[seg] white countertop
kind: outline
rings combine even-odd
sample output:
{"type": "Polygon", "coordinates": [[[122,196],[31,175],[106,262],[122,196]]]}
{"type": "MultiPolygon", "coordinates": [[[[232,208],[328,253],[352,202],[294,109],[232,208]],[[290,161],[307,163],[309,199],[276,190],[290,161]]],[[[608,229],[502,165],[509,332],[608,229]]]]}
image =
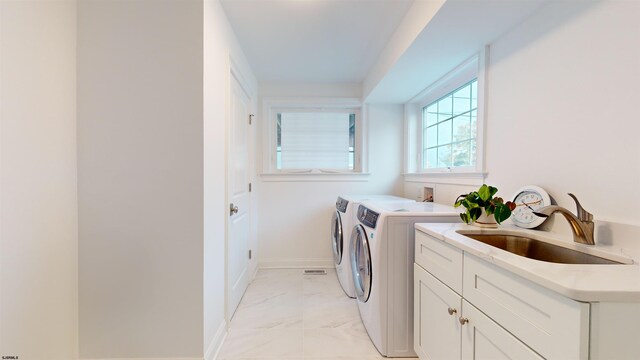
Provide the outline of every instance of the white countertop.
{"type": "Polygon", "coordinates": [[[640,266],[621,250],[608,246],[601,246],[597,244],[593,246],[573,243],[552,233],[542,231],[521,229],[514,226],[502,226],[498,229],[485,229],[464,224],[422,223],[414,225],[417,229],[451,245],[514,273],[524,278],[572,299],[589,302],[640,302],[640,266]],[[480,242],[455,232],[459,230],[467,230],[493,233],[497,231],[545,238],[550,243],[602,257],[632,264],[608,265],[584,265],[552,263],[526,258],[480,242]]]}
{"type": "Polygon", "coordinates": [[[364,201],[361,204],[369,209],[387,216],[451,216],[458,217],[460,212],[464,210],[463,208],[455,208],[452,206],[430,202],[386,202],[364,201]]]}

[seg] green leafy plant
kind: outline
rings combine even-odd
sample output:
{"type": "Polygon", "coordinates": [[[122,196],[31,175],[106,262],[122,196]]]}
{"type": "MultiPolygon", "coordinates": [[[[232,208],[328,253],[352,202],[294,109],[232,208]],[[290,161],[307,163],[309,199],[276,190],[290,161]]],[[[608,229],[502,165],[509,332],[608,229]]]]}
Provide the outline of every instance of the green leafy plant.
{"type": "Polygon", "coordinates": [[[493,214],[496,222],[500,224],[511,216],[512,211],[517,207],[513,202],[509,201],[505,203],[503,199],[499,197],[494,197],[498,190],[497,188],[483,184],[478,190],[465,194],[460,195],[455,202],[454,207],[463,206],[467,211],[460,214],[461,219],[468,224],[475,222],[482,214],[483,208],[487,216],[493,214]]]}

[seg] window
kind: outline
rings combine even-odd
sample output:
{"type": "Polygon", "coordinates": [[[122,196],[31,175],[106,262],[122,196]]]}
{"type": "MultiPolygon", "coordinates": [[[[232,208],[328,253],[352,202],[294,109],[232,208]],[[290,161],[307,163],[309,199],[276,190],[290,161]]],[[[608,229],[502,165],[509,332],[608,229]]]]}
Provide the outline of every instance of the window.
{"type": "Polygon", "coordinates": [[[277,140],[276,149],[276,169],[280,170],[315,169],[353,170],[355,165],[355,131],[356,113],[352,111],[338,110],[329,112],[323,111],[308,112],[298,111],[276,112],[276,131],[277,140]]]}
{"type": "Polygon", "coordinates": [[[486,68],[489,48],[485,47],[480,53],[470,58],[436,80],[423,91],[405,104],[406,140],[405,167],[405,181],[468,184],[483,181],[484,174],[483,138],[485,102],[484,90],[486,82],[486,68]]]}
{"type": "Polygon", "coordinates": [[[422,108],[422,128],[423,134],[422,151],[423,155],[422,160],[424,169],[430,169],[474,166],[476,161],[477,98],[477,78],[422,108]]]}
{"type": "Polygon", "coordinates": [[[365,123],[361,115],[361,104],[359,99],[331,98],[312,99],[298,98],[288,99],[265,99],[264,105],[265,125],[263,144],[263,175],[271,181],[286,181],[299,180],[303,181],[330,180],[363,181],[362,175],[366,175],[364,163],[362,160],[366,143],[363,137],[365,123]],[[348,179],[351,174],[354,179],[348,179]]]}

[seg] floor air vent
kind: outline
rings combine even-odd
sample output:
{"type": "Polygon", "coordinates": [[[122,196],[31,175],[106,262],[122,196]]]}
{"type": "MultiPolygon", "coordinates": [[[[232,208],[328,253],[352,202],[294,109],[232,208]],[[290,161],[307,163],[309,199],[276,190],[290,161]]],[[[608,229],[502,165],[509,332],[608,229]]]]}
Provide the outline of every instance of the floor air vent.
{"type": "Polygon", "coordinates": [[[327,275],[326,270],[318,269],[305,269],[304,271],[304,275],[327,275]]]}

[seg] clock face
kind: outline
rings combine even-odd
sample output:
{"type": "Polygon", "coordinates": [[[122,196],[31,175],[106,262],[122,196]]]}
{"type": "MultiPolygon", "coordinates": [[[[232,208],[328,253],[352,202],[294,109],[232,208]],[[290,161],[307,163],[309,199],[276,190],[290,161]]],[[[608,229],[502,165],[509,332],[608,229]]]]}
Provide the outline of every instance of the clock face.
{"type": "Polygon", "coordinates": [[[512,220],[516,226],[527,228],[532,228],[540,225],[546,219],[536,216],[533,212],[538,210],[543,207],[550,205],[550,199],[548,194],[541,188],[533,186],[529,186],[521,189],[516,194],[513,201],[517,207],[512,213],[512,220]]]}

